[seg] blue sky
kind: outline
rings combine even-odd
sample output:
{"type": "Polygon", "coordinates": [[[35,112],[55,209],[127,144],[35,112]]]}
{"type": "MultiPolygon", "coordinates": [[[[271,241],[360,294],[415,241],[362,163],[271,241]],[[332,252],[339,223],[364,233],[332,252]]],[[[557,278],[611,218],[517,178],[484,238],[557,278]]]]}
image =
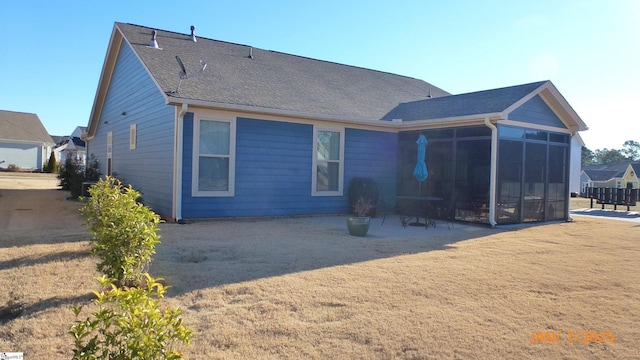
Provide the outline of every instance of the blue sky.
{"type": "Polygon", "coordinates": [[[321,1],[146,1],[122,0],[94,1],[3,0],[0,15],[0,109],[36,113],[51,135],[68,135],[78,126],[87,124],[114,21],[125,22],[188,34],[190,25],[195,25],[199,36],[405,75],[424,80],[455,94],[514,85],[550,79],[591,129],[581,134],[589,149],[620,148],[625,140],[640,140],[640,119],[635,108],[640,99],[640,1],[629,0],[449,1],[416,0],[374,1],[325,0],[321,1]]]}

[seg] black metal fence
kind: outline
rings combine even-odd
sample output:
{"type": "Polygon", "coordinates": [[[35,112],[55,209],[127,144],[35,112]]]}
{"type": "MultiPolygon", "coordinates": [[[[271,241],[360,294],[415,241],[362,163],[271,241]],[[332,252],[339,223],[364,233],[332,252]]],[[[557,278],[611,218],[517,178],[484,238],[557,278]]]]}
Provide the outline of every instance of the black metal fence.
{"type": "Polygon", "coordinates": [[[627,211],[629,211],[631,206],[635,206],[640,200],[640,189],[624,188],[609,188],[587,187],[586,190],[586,197],[591,199],[591,206],[593,209],[593,204],[594,198],[597,202],[597,204],[601,204],[603,210],[606,205],[614,205],[614,210],[617,210],[617,205],[627,206],[627,211]]]}

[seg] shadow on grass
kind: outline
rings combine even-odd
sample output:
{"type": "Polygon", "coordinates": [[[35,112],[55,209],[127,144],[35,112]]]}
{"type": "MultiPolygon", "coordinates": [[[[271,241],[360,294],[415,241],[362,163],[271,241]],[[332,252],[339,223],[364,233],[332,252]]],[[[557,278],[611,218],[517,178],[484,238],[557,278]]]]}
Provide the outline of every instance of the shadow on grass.
{"type": "Polygon", "coordinates": [[[367,237],[361,238],[347,235],[345,217],[310,218],[255,220],[234,220],[210,221],[185,225],[165,224],[160,232],[163,238],[149,272],[154,276],[165,278],[167,284],[171,286],[168,295],[178,295],[195,290],[318,269],[352,264],[404,255],[451,249],[454,243],[511,230],[495,229],[484,226],[455,223],[453,228],[449,230],[444,222],[439,222],[436,228],[403,228],[398,221],[387,219],[384,225],[374,224],[367,237]]]}
{"type": "Polygon", "coordinates": [[[91,256],[88,250],[79,250],[75,251],[64,251],[38,256],[25,256],[4,261],[0,261],[0,270],[10,269],[12,268],[28,266],[33,266],[52,262],[69,261],[85,258],[91,256]]]}
{"type": "Polygon", "coordinates": [[[22,316],[33,316],[33,315],[51,308],[68,307],[70,313],[72,306],[77,304],[86,305],[96,296],[91,293],[86,293],[88,294],[66,297],[53,297],[36,302],[32,304],[22,303],[20,299],[12,298],[5,304],[0,307],[0,324],[6,324],[22,316]]]}

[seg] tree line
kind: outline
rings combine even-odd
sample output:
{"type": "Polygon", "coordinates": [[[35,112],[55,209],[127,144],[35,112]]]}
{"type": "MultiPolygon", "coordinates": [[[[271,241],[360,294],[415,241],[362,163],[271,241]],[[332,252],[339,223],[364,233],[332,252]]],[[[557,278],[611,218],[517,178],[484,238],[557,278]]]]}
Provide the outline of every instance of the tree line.
{"type": "Polygon", "coordinates": [[[597,149],[593,151],[584,146],[583,145],[581,155],[582,157],[582,166],[598,164],[606,164],[624,161],[636,161],[640,160],[640,142],[628,140],[624,142],[622,149],[610,149],[606,148],[602,149],[597,149]]]}

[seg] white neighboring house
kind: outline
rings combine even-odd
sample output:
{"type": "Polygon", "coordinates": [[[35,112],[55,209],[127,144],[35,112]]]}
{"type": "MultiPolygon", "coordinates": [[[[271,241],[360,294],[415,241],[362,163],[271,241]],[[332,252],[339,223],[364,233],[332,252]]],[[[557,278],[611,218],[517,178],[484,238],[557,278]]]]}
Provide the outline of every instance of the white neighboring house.
{"type": "Polygon", "coordinates": [[[0,110],[0,169],[7,169],[10,165],[14,165],[23,170],[42,170],[49,158],[52,148],[55,144],[51,137],[48,133],[37,115],[33,113],[29,113],[0,110]]]}
{"type": "Polygon", "coordinates": [[[63,165],[69,157],[74,160],[74,161],[82,166],[86,166],[86,158],[87,158],[85,141],[82,138],[83,133],[86,132],[86,127],[78,126],[72,133],[71,135],[58,144],[54,151],[56,159],[59,165],[63,165]]]}

